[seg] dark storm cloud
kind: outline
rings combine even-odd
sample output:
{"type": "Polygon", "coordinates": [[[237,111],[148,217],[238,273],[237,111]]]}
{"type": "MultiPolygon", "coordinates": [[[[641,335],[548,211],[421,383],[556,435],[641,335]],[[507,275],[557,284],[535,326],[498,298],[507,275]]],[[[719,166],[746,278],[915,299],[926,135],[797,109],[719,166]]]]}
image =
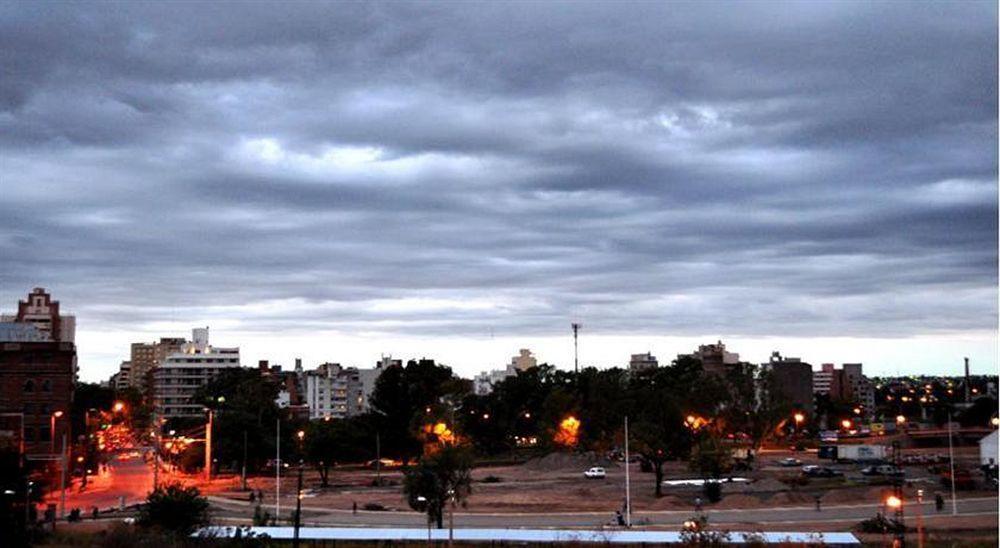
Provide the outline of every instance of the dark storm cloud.
{"type": "Polygon", "coordinates": [[[0,7],[0,134],[3,198],[0,204],[0,276],[5,303],[34,285],[46,284],[90,321],[121,325],[162,320],[184,306],[226,311],[258,330],[332,329],[430,334],[480,333],[488,327],[514,334],[556,333],[571,316],[607,332],[839,335],[889,336],[992,329],[996,326],[997,238],[996,3],[639,3],[320,4],[316,3],[8,3],[0,7]]]}

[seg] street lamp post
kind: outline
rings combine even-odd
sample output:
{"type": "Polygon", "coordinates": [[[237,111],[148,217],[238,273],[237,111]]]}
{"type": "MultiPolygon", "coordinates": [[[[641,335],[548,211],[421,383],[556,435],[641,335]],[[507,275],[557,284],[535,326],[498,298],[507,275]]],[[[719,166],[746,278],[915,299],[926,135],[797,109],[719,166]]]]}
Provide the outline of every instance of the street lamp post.
{"type": "Polygon", "coordinates": [[[55,422],[57,418],[61,418],[63,415],[63,411],[59,410],[54,412],[50,416],[50,433],[51,449],[50,451],[53,455],[56,451],[56,443],[55,422]]]}
{"type": "Polygon", "coordinates": [[[300,460],[299,464],[296,503],[293,542],[293,548],[299,548],[299,534],[301,523],[301,501],[303,497],[302,489],[303,485],[303,462],[300,460]]]}
{"type": "Polygon", "coordinates": [[[208,420],[206,425],[205,444],[205,454],[204,475],[206,484],[210,484],[211,480],[211,474],[212,434],[213,418],[214,412],[210,407],[208,410],[208,420]]]}
{"type": "Polygon", "coordinates": [[[894,531],[894,537],[893,548],[905,548],[905,528],[903,516],[903,501],[901,496],[895,494],[889,496],[886,500],[886,506],[894,511],[895,524],[894,531]]]}
{"type": "Polygon", "coordinates": [[[923,509],[922,505],[923,501],[923,489],[918,489],[916,494],[917,498],[917,532],[918,548],[923,548],[924,544],[923,541],[923,509]]]}

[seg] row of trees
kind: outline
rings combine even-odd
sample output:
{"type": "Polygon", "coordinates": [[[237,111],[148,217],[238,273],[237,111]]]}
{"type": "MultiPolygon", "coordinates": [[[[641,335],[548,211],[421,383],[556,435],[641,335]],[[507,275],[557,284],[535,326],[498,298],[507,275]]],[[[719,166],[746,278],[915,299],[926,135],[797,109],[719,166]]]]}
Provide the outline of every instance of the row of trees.
{"type": "Polygon", "coordinates": [[[770,384],[768,375],[749,363],[735,368],[725,377],[705,374],[696,358],[680,358],[671,365],[641,372],[587,368],[576,374],[542,365],[499,382],[489,395],[473,395],[470,383],[430,360],[416,360],[386,369],[377,381],[368,414],[346,419],[297,422],[274,404],[280,386],[254,370],[228,370],[203,389],[198,397],[215,408],[214,449],[218,463],[238,469],[244,462],[250,472],[261,470],[274,457],[277,443],[286,459],[301,459],[316,467],[324,485],[329,484],[331,469],[339,464],[374,459],[379,446],[381,455],[409,463],[427,454],[427,446],[445,440],[470,447],[480,457],[520,455],[558,450],[607,452],[622,447],[624,417],[630,418],[632,446],[653,468],[657,495],[667,460],[687,460],[697,453],[697,469],[711,475],[725,473],[725,451],[736,443],[755,450],[792,413],[770,384]],[[704,455],[721,455],[710,465],[704,455]],[[277,438],[277,423],[281,422],[281,437],[277,438]]]}

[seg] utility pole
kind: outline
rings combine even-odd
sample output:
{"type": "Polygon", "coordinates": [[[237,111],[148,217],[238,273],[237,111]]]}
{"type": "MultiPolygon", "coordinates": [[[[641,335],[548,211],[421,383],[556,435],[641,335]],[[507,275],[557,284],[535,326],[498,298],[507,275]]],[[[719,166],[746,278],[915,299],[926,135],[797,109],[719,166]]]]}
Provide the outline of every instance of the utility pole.
{"type": "Polygon", "coordinates": [[[300,460],[299,466],[295,516],[294,525],[293,548],[299,548],[299,533],[301,522],[301,506],[302,494],[303,472],[303,464],[300,460]]]}
{"type": "Polygon", "coordinates": [[[578,332],[582,324],[573,322],[571,325],[573,331],[574,343],[574,372],[577,373],[579,372],[578,358],[578,332]]]}
{"type": "Polygon", "coordinates": [[[923,509],[922,505],[923,501],[923,489],[917,489],[917,511],[918,509],[917,520],[918,548],[924,548],[923,535],[923,509]]]}
{"type": "Polygon", "coordinates": [[[381,467],[380,439],[380,432],[376,432],[376,485],[381,487],[381,473],[380,475],[381,467]]]}
{"type": "Polygon", "coordinates": [[[276,482],[275,487],[276,491],[275,500],[275,519],[276,521],[280,519],[280,473],[281,469],[280,448],[280,417],[276,419],[277,424],[276,435],[276,458],[275,462],[276,476],[276,482]]]}
{"type": "Polygon", "coordinates": [[[244,447],[242,464],[241,471],[241,489],[245,491],[247,488],[246,473],[247,451],[247,432],[244,428],[243,436],[244,440],[244,447]]]}
{"type": "MultiPolygon", "coordinates": [[[[895,497],[899,500],[899,504],[895,509],[895,519],[898,525],[894,544],[894,548],[905,548],[905,537],[904,498],[903,489],[904,479],[900,476],[896,476],[893,482],[893,489],[895,497]]],[[[898,473],[901,464],[900,453],[900,441],[892,441],[893,459],[893,467],[898,473]]]]}
{"type": "Polygon", "coordinates": [[[157,417],[155,403],[154,405],[152,414],[153,434],[153,490],[155,491],[158,486],[159,464],[159,435],[160,431],[159,424],[157,417]]]}
{"type": "Polygon", "coordinates": [[[64,431],[62,438],[62,451],[60,459],[61,461],[61,478],[60,482],[61,486],[60,515],[60,519],[65,519],[66,493],[66,486],[67,460],[66,456],[67,446],[67,435],[64,431]]]}
{"type": "Polygon", "coordinates": [[[629,437],[628,418],[626,414],[624,418],[624,450],[625,460],[624,464],[625,468],[625,490],[626,494],[625,515],[625,522],[627,527],[631,527],[631,515],[630,492],[629,450],[629,437]]]}
{"type": "Polygon", "coordinates": [[[948,418],[948,432],[949,450],[950,472],[952,507],[952,515],[954,516],[958,514],[957,509],[957,499],[956,495],[954,457],[952,435],[952,415],[949,411],[948,418]]]}
{"type": "Polygon", "coordinates": [[[208,409],[208,421],[206,426],[205,443],[205,459],[204,474],[206,483],[210,483],[211,479],[212,451],[212,437],[213,415],[213,409],[208,409]]]}

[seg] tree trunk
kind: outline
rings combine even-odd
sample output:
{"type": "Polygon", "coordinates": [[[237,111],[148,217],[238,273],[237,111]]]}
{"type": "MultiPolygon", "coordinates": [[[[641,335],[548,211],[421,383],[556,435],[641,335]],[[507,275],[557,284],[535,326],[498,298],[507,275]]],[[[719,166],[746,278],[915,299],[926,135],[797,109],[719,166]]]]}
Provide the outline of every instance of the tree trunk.
{"type": "Polygon", "coordinates": [[[659,498],[662,497],[663,466],[663,462],[657,459],[654,463],[655,491],[655,497],[659,498]]]}
{"type": "Polygon", "coordinates": [[[443,529],[443,504],[438,506],[436,514],[436,527],[439,529],[443,529]]]}
{"type": "Polygon", "coordinates": [[[321,486],[325,488],[329,486],[328,482],[329,470],[329,466],[325,465],[317,467],[320,474],[321,480],[321,486]]]}

